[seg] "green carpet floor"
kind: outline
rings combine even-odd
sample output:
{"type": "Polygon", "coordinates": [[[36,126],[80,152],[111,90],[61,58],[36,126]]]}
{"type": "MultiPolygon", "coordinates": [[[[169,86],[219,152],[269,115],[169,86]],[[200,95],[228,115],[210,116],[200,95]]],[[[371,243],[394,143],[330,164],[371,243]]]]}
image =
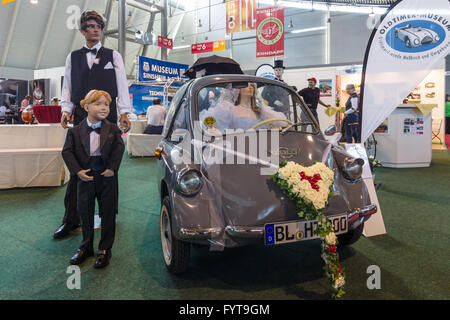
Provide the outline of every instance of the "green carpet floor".
{"type": "MultiPolygon", "coordinates": [[[[54,241],[51,236],[63,217],[65,187],[0,190],[0,299],[329,299],[329,284],[322,272],[322,261],[319,254],[319,242],[315,241],[266,248],[262,245],[226,250],[222,252],[210,252],[206,249],[193,249],[189,271],[181,276],[172,276],[166,270],[162,259],[159,236],[159,197],[153,174],[157,161],[150,158],[130,158],[125,154],[120,174],[120,211],[118,218],[116,237],[111,264],[104,270],[93,269],[94,257],[82,263],[81,290],[70,290],[66,287],[68,260],[80,244],[81,234],[76,234],[65,240],[54,241]]],[[[342,263],[346,269],[347,281],[345,299],[449,299],[450,241],[450,155],[445,151],[433,151],[432,167],[417,169],[400,169],[376,168],[376,180],[383,183],[378,194],[387,231],[386,235],[363,239],[341,252],[342,263]],[[367,290],[367,266],[378,265],[381,269],[381,290],[367,290]]]]}

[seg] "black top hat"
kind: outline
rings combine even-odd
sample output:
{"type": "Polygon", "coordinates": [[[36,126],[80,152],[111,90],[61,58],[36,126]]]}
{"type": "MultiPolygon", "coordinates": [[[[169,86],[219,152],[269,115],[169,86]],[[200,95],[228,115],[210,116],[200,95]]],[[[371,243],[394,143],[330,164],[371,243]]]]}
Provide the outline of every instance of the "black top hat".
{"type": "Polygon", "coordinates": [[[275,63],[274,68],[281,68],[285,69],[285,67],[283,65],[283,60],[275,60],[274,63],[275,63]]]}

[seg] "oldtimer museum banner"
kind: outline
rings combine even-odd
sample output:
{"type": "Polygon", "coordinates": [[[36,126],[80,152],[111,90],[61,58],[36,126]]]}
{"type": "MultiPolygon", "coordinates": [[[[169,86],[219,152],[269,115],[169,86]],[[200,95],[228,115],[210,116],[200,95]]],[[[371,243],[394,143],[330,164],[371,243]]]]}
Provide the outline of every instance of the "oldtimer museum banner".
{"type": "Polygon", "coordinates": [[[280,56],[284,56],[284,8],[276,7],[269,7],[256,10],[257,27],[256,30],[256,58],[263,58],[280,56]]]}
{"type": "Polygon", "coordinates": [[[362,120],[361,135],[361,142],[365,141],[375,130],[395,109],[408,95],[430,72],[433,68],[445,58],[450,51],[450,4],[448,0],[403,0],[395,3],[388,11],[370,37],[364,60],[361,88],[361,116],[362,120]]]}

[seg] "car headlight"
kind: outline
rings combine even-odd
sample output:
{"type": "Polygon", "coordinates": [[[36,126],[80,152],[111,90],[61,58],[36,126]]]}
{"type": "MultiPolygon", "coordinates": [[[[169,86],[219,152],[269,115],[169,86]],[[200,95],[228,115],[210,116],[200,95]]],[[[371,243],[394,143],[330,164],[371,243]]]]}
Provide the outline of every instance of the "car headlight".
{"type": "Polygon", "coordinates": [[[344,165],[342,169],[343,174],[346,179],[353,181],[357,180],[361,177],[363,169],[364,161],[363,159],[359,158],[358,159],[352,158],[346,158],[344,162],[344,165]]]}
{"type": "Polygon", "coordinates": [[[414,41],[414,43],[415,45],[419,45],[420,43],[419,39],[416,38],[414,41]]]}
{"type": "Polygon", "coordinates": [[[435,40],[437,43],[440,39],[438,35],[435,36],[435,40]]]}
{"type": "Polygon", "coordinates": [[[203,186],[202,176],[200,172],[194,169],[190,168],[184,168],[178,173],[177,178],[177,188],[179,192],[186,196],[191,196],[197,194],[203,186]]]}

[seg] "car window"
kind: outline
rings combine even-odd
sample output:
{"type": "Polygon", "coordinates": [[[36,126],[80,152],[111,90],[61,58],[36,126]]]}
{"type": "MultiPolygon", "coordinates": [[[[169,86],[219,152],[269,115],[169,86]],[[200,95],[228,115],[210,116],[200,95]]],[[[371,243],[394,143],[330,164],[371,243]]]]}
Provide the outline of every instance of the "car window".
{"type": "Polygon", "coordinates": [[[277,85],[273,84],[253,82],[230,82],[211,85],[201,89],[197,95],[197,106],[198,118],[201,123],[204,130],[217,129],[224,133],[228,130],[248,130],[254,127],[257,129],[262,129],[287,128],[290,124],[301,122],[308,123],[308,125],[297,125],[288,130],[316,133],[316,129],[308,114],[301,104],[297,96],[294,92],[277,85]]]}
{"type": "Polygon", "coordinates": [[[168,112],[166,116],[163,133],[162,132],[163,137],[166,137],[168,133],[171,124],[175,113],[183,98],[190,83],[191,82],[188,82],[178,89],[173,98],[169,106],[169,108],[168,112]]]}
{"type": "Polygon", "coordinates": [[[183,104],[179,107],[174,119],[172,129],[170,130],[169,139],[171,141],[179,141],[173,137],[177,136],[184,135],[188,129],[188,123],[189,119],[188,114],[187,99],[183,99],[181,103],[183,104]]]}

